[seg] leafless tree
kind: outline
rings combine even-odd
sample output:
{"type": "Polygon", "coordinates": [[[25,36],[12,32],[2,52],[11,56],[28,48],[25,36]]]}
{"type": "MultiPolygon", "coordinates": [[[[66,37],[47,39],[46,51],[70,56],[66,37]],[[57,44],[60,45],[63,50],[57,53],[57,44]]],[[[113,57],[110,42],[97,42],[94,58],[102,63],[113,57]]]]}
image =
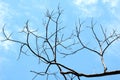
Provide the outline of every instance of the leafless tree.
{"type": "MultiPolygon", "coordinates": [[[[56,12],[47,10],[46,14],[45,14],[47,19],[44,22],[43,20],[43,24],[45,31],[45,35],[39,35],[36,33],[38,30],[32,31],[29,26],[29,21],[27,21],[22,31],[21,30],[21,34],[25,35],[26,37],[24,41],[21,41],[14,39],[11,38],[11,34],[9,35],[6,34],[5,29],[5,25],[2,30],[5,38],[4,41],[11,41],[20,44],[20,51],[18,59],[20,58],[21,54],[25,54],[27,55],[29,50],[39,61],[39,64],[42,65],[44,64],[45,66],[42,71],[32,71],[34,70],[30,71],[35,74],[35,75],[32,80],[34,80],[39,76],[45,76],[47,80],[52,76],[57,80],[79,80],[82,76],[85,77],[89,78],[92,77],[99,77],[115,75],[120,74],[120,70],[109,71],[108,72],[107,67],[104,61],[104,55],[106,54],[106,50],[115,42],[120,39],[120,34],[117,34],[115,30],[110,34],[108,35],[105,30],[100,24],[100,27],[101,33],[102,39],[98,36],[98,32],[97,34],[95,28],[95,24],[92,19],[91,21],[91,25],[86,27],[91,31],[91,33],[94,38],[96,46],[98,46],[98,48],[96,49],[89,46],[82,40],[81,33],[84,31],[80,29],[84,29],[85,27],[83,26],[84,22],[82,22],[79,20],[78,19],[78,24],[75,25],[76,28],[74,29],[77,31],[73,31],[68,37],[65,37],[64,34],[66,34],[61,31],[65,28],[60,26],[61,23],[60,18],[63,12],[63,10],[62,10],[58,7],[56,12]],[[104,69],[101,73],[94,73],[88,74],[80,72],[77,71],[69,66],[69,67],[60,62],[59,62],[58,58],[62,56],[64,58],[80,53],[81,50],[86,50],[99,56],[101,60],[102,65],[104,69]],[[33,41],[31,41],[30,37],[35,38],[33,41]],[[33,48],[33,43],[30,42],[35,42],[34,43],[35,48],[33,48]],[[74,48],[75,46],[79,46],[79,48],[74,48]],[[72,41],[68,44],[68,41],[70,40],[72,41]],[[51,23],[53,24],[51,27],[51,23]],[[26,48],[26,52],[25,50],[24,48],[26,48]],[[54,67],[55,69],[55,70],[53,69],[54,67]],[[67,44],[65,44],[66,42],[67,44]],[[53,30],[50,30],[51,29],[53,30]]],[[[76,62],[74,63],[79,64],[79,62],[76,62]]],[[[74,56],[73,59],[75,58],[74,56]]]]}

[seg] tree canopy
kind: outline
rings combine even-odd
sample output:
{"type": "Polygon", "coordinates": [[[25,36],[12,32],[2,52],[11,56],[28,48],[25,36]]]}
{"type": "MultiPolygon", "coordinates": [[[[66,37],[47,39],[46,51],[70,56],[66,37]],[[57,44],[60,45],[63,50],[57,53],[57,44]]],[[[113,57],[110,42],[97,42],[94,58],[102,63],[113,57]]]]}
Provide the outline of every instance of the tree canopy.
{"type": "MultiPolygon", "coordinates": [[[[38,58],[39,66],[43,65],[45,66],[41,68],[41,71],[37,71],[31,70],[30,72],[34,73],[35,76],[34,76],[32,80],[35,80],[38,76],[45,77],[46,80],[54,79],[55,80],[81,80],[81,77],[91,78],[96,77],[100,77],[116,75],[120,74],[120,69],[118,70],[111,70],[110,71],[109,66],[106,65],[104,55],[109,54],[108,52],[116,42],[118,42],[120,38],[120,34],[118,33],[114,30],[112,32],[108,33],[107,34],[107,29],[103,29],[105,28],[101,25],[97,26],[95,25],[98,23],[94,22],[94,19],[91,19],[91,24],[88,26],[84,26],[85,22],[86,21],[81,21],[79,18],[78,22],[75,25],[75,30],[72,31],[74,32],[68,32],[72,30],[63,31],[65,27],[61,26],[61,18],[63,11],[59,6],[57,9],[57,11],[51,11],[47,10],[45,16],[46,17],[44,21],[43,19],[43,25],[44,31],[43,35],[39,34],[38,30],[31,30],[31,28],[29,26],[29,20],[28,20],[20,33],[21,34],[25,36],[25,39],[21,41],[21,40],[14,39],[12,38],[12,34],[6,35],[5,25],[2,29],[3,34],[5,38],[4,41],[11,41],[20,44],[19,54],[18,59],[20,58],[22,54],[29,55],[27,54],[31,54],[36,57],[37,60],[38,58]],[[95,65],[99,68],[100,67],[100,71],[97,71],[93,69],[94,71],[93,73],[89,72],[87,73],[83,71],[82,70],[83,66],[81,69],[82,64],[87,61],[81,61],[81,57],[84,55],[87,55],[91,58],[82,59],[84,60],[91,61],[87,64],[95,65]],[[91,56],[96,56],[96,59],[98,59],[98,64],[92,62],[91,56]],[[83,38],[86,36],[88,38],[83,38]],[[103,69],[101,69],[102,66],[103,69]],[[65,34],[68,33],[70,34],[65,34]]],[[[87,71],[89,68],[89,66],[85,66],[84,68],[88,68],[87,71]]]]}

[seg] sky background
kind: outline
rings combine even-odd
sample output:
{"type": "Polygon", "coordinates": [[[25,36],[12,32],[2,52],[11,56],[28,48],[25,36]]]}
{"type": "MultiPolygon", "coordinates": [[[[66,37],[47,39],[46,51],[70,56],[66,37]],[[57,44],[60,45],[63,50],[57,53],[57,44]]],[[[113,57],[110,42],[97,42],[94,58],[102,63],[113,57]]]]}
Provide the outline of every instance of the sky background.
{"type": "MultiPolygon", "coordinates": [[[[40,28],[42,24],[42,20],[45,19],[45,15],[44,15],[47,9],[51,10],[55,10],[59,3],[61,7],[64,11],[61,18],[62,22],[63,25],[66,26],[65,31],[67,35],[68,28],[70,32],[71,31],[75,30],[75,22],[77,22],[79,18],[83,21],[85,21],[85,25],[90,25],[90,22],[92,18],[96,23],[97,21],[97,26],[98,28],[100,24],[104,25],[102,26],[107,29],[108,33],[114,29],[118,32],[120,32],[120,0],[0,0],[0,41],[4,39],[3,35],[2,34],[2,28],[5,23],[6,25],[5,29],[8,34],[14,31],[13,35],[14,35],[21,30],[27,20],[29,20],[30,27],[33,29],[36,28],[43,29],[41,28],[40,28]]],[[[0,80],[30,80],[34,77],[34,73],[30,73],[30,70],[39,70],[40,65],[38,65],[38,61],[32,56],[28,56],[22,55],[20,59],[20,60],[17,61],[18,54],[19,48],[20,45],[15,45],[17,44],[7,41],[5,42],[0,42],[0,80]]],[[[84,52],[85,54],[81,54],[81,56],[79,60],[81,65],[76,64],[73,60],[69,59],[71,58],[63,60],[64,64],[71,66],[77,70],[82,72],[86,72],[90,73],[93,72],[99,72],[102,70],[101,65],[99,62],[98,56],[91,54],[87,54],[89,52],[84,52]],[[94,65],[90,63],[99,63],[94,65]],[[75,68],[80,66],[80,69],[75,68]],[[70,63],[66,62],[68,61],[72,63],[70,63]]],[[[105,55],[105,61],[107,65],[108,67],[109,65],[109,70],[113,70],[120,69],[120,57],[119,48],[120,48],[119,44],[114,44],[112,48],[109,50],[107,55],[105,55]]],[[[83,76],[81,80],[118,80],[120,79],[120,75],[115,75],[117,76],[111,76],[99,78],[85,78],[83,76]]],[[[19,40],[23,39],[20,34],[19,36],[12,36],[19,40]]],[[[89,40],[88,39],[89,35],[88,36],[89,33],[87,33],[85,39],[89,40]]],[[[79,58],[78,55],[73,56],[73,57],[77,57],[76,60],[79,58]]],[[[43,35],[44,32],[39,33],[43,35]]]]}

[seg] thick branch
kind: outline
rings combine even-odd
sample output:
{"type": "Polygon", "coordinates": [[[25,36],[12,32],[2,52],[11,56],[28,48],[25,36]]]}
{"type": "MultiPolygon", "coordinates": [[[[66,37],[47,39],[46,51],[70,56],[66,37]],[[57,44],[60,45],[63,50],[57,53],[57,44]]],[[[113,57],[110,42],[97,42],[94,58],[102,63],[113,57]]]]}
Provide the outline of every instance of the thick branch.
{"type": "Polygon", "coordinates": [[[103,73],[93,74],[86,74],[80,73],[68,72],[61,72],[61,74],[73,74],[80,77],[82,76],[87,77],[99,77],[108,76],[120,74],[120,70],[114,70],[116,71],[111,71],[103,73]]]}

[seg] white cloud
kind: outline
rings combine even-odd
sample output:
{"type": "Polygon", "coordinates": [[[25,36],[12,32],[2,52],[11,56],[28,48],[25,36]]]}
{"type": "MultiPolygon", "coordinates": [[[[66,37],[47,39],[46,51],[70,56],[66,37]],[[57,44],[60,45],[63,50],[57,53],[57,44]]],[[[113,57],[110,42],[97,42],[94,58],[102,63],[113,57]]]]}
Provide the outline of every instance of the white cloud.
{"type": "Polygon", "coordinates": [[[101,13],[100,9],[98,9],[97,3],[98,5],[98,0],[73,0],[73,2],[77,7],[80,11],[81,15],[87,17],[94,17],[95,16],[96,17],[101,15],[101,13]],[[96,13],[97,11],[97,15],[96,13]]]}
{"type": "Polygon", "coordinates": [[[106,15],[106,10],[108,14],[109,12],[109,14],[114,16],[115,17],[119,19],[120,18],[119,13],[120,15],[120,7],[119,3],[120,5],[120,0],[73,0],[74,5],[79,9],[79,12],[81,16],[88,17],[99,17],[104,16],[105,13],[106,15]]]}
{"type": "Polygon", "coordinates": [[[107,2],[110,6],[111,7],[117,7],[115,6],[119,5],[119,0],[102,0],[102,2],[106,4],[107,2]]]}
{"type": "Polygon", "coordinates": [[[97,2],[97,0],[74,0],[74,3],[77,5],[83,5],[81,4],[86,5],[96,4],[97,2]]]}
{"type": "Polygon", "coordinates": [[[120,20],[120,7],[119,3],[120,5],[120,0],[102,0],[103,4],[107,5],[109,7],[107,7],[114,17],[116,17],[116,19],[120,20]]]}

